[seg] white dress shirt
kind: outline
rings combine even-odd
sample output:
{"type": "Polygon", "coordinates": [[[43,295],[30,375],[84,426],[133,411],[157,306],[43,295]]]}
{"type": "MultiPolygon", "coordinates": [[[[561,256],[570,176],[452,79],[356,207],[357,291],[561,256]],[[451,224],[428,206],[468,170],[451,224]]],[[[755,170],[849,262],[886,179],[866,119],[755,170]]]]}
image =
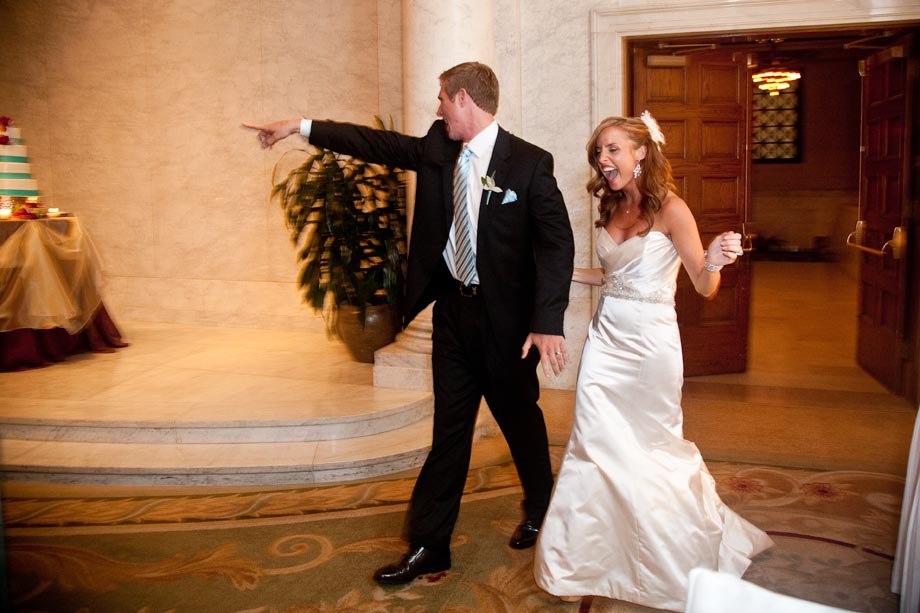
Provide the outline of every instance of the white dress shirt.
{"type": "MultiPolygon", "coordinates": [[[[471,164],[471,182],[470,197],[467,203],[471,224],[471,238],[475,257],[477,250],[478,224],[483,187],[482,178],[486,176],[498,134],[498,122],[493,121],[467,144],[472,151],[471,164]]],[[[451,274],[455,279],[459,278],[454,260],[456,251],[456,228],[452,222],[447,244],[443,253],[445,261],[451,274]]],[[[479,282],[477,270],[471,283],[476,286],[479,282]]]]}
{"type": "MultiPolygon", "coordinates": [[[[469,210],[472,227],[471,237],[475,256],[478,233],[478,224],[483,185],[482,179],[486,176],[498,134],[498,123],[493,120],[490,124],[472,139],[468,144],[473,154],[471,158],[471,183],[470,198],[467,203],[469,210]]],[[[450,272],[454,278],[458,278],[454,258],[456,250],[456,230],[452,223],[443,256],[450,272]]],[[[312,120],[302,118],[300,126],[300,134],[308,140],[312,129],[312,120]]],[[[479,284],[478,271],[471,283],[479,284]]]]}

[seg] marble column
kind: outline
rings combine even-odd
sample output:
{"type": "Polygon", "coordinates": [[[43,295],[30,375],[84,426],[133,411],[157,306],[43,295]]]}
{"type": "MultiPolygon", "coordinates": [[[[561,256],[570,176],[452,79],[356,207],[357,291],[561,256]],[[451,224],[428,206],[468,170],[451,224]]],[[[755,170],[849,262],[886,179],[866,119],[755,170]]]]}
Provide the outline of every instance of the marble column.
{"type": "MultiPolygon", "coordinates": [[[[465,61],[479,61],[493,66],[495,54],[494,19],[495,11],[494,0],[402,0],[402,47],[404,107],[403,125],[406,133],[419,136],[425,134],[436,117],[440,84],[439,75],[446,69],[465,61]]],[[[375,353],[374,386],[426,390],[431,390],[431,307],[417,316],[407,329],[398,335],[394,343],[375,353]]],[[[414,200],[414,176],[409,185],[409,219],[411,223],[414,200]]]]}
{"type": "MultiPolygon", "coordinates": [[[[402,0],[404,123],[406,133],[419,136],[425,134],[436,117],[440,84],[439,75],[446,69],[465,61],[479,61],[494,67],[495,51],[495,37],[494,33],[495,11],[494,0],[402,0]]],[[[374,386],[424,390],[431,390],[431,307],[418,316],[396,339],[394,343],[377,351],[375,355],[374,386]]],[[[487,411],[481,411],[477,429],[480,435],[493,435],[498,430],[487,411]]],[[[409,219],[411,224],[415,185],[413,176],[408,187],[409,199],[409,219]]]]}
{"type": "Polygon", "coordinates": [[[438,77],[444,70],[465,61],[478,61],[493,66],[495,55],[494,19],[495,15],[494,0],[402,0],[403,33],[404,119],[408,133],[421,135],[427,131],[436,114],[438,93],[440,85],[438,77]]]}

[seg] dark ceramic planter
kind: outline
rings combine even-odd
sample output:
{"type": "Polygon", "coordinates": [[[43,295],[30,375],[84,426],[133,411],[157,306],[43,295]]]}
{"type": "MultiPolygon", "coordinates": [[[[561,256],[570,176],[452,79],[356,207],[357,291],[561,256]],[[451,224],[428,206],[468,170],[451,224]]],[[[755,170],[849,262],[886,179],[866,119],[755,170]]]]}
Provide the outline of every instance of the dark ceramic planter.
{"type": "Polygon", "coordinates": [[[357,307],[346,305],[339,306],[336,328],[336,332],[356,361],[367,363],[374,363],[374,352],[378,349],[392,343],[401,328],[399,310],[395,305],[387,304],[367,307],[365,320],[362,326],[360,311],[357,307]]]}

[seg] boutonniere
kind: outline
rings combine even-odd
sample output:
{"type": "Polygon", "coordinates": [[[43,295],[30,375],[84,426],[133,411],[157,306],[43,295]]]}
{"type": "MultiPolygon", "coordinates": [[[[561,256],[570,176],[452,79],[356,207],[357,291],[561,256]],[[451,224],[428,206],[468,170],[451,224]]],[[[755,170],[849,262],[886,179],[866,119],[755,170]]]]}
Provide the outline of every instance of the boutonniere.
{"type": "Polygon", "coordinates": [[[496,185],[495,180],[496,171],[492,172],[491,176],[485,176],[481,177],[482,184],[485,191],[489,192],[487,196],[486,205],[488,205],[491,198],[492,193],[502,193],[503,190],[496,185]]]}
{"type": "Polygon", "coordinates": [[[487,196],[486,205],[488,205],[490,201],[492,193],[505,193],[501,203],[502,204],[509,204],[517,200],[517,195],[512,189],[504,190],[498,187],[495,182],[495,177],[496,171],[493,171],[492,175],[480,177],[484,190],[489,192],[487,196]]]}

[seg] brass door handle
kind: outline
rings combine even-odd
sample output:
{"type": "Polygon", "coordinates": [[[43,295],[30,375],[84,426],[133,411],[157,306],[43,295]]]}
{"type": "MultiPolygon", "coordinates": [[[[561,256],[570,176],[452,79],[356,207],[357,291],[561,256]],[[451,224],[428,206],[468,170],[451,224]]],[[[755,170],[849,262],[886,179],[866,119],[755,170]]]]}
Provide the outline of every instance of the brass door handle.
{"type": "Polygon", "coordinates": [[[884,256],[889,249],[893,259],[900,259],[903,255],[906,244],[906,230],[902,227],[895,227],[893,231],[892,238],[884,243],[880,249],[871,248],[863,245],[865,230],[865,220],[858,220],[854,232],[850,233],[846,240],[846,245],[864,252],[875,255],[884,256]]]}
{"type": "Polygon", "coordinates": [[[742,237],[742,251],[746,252],[750,252],[754,250],[753,239],[758,235],[754,234],[750,234],[746,232],[745,223],[742,223],[742,229],[741,233],[742,237]]]}

